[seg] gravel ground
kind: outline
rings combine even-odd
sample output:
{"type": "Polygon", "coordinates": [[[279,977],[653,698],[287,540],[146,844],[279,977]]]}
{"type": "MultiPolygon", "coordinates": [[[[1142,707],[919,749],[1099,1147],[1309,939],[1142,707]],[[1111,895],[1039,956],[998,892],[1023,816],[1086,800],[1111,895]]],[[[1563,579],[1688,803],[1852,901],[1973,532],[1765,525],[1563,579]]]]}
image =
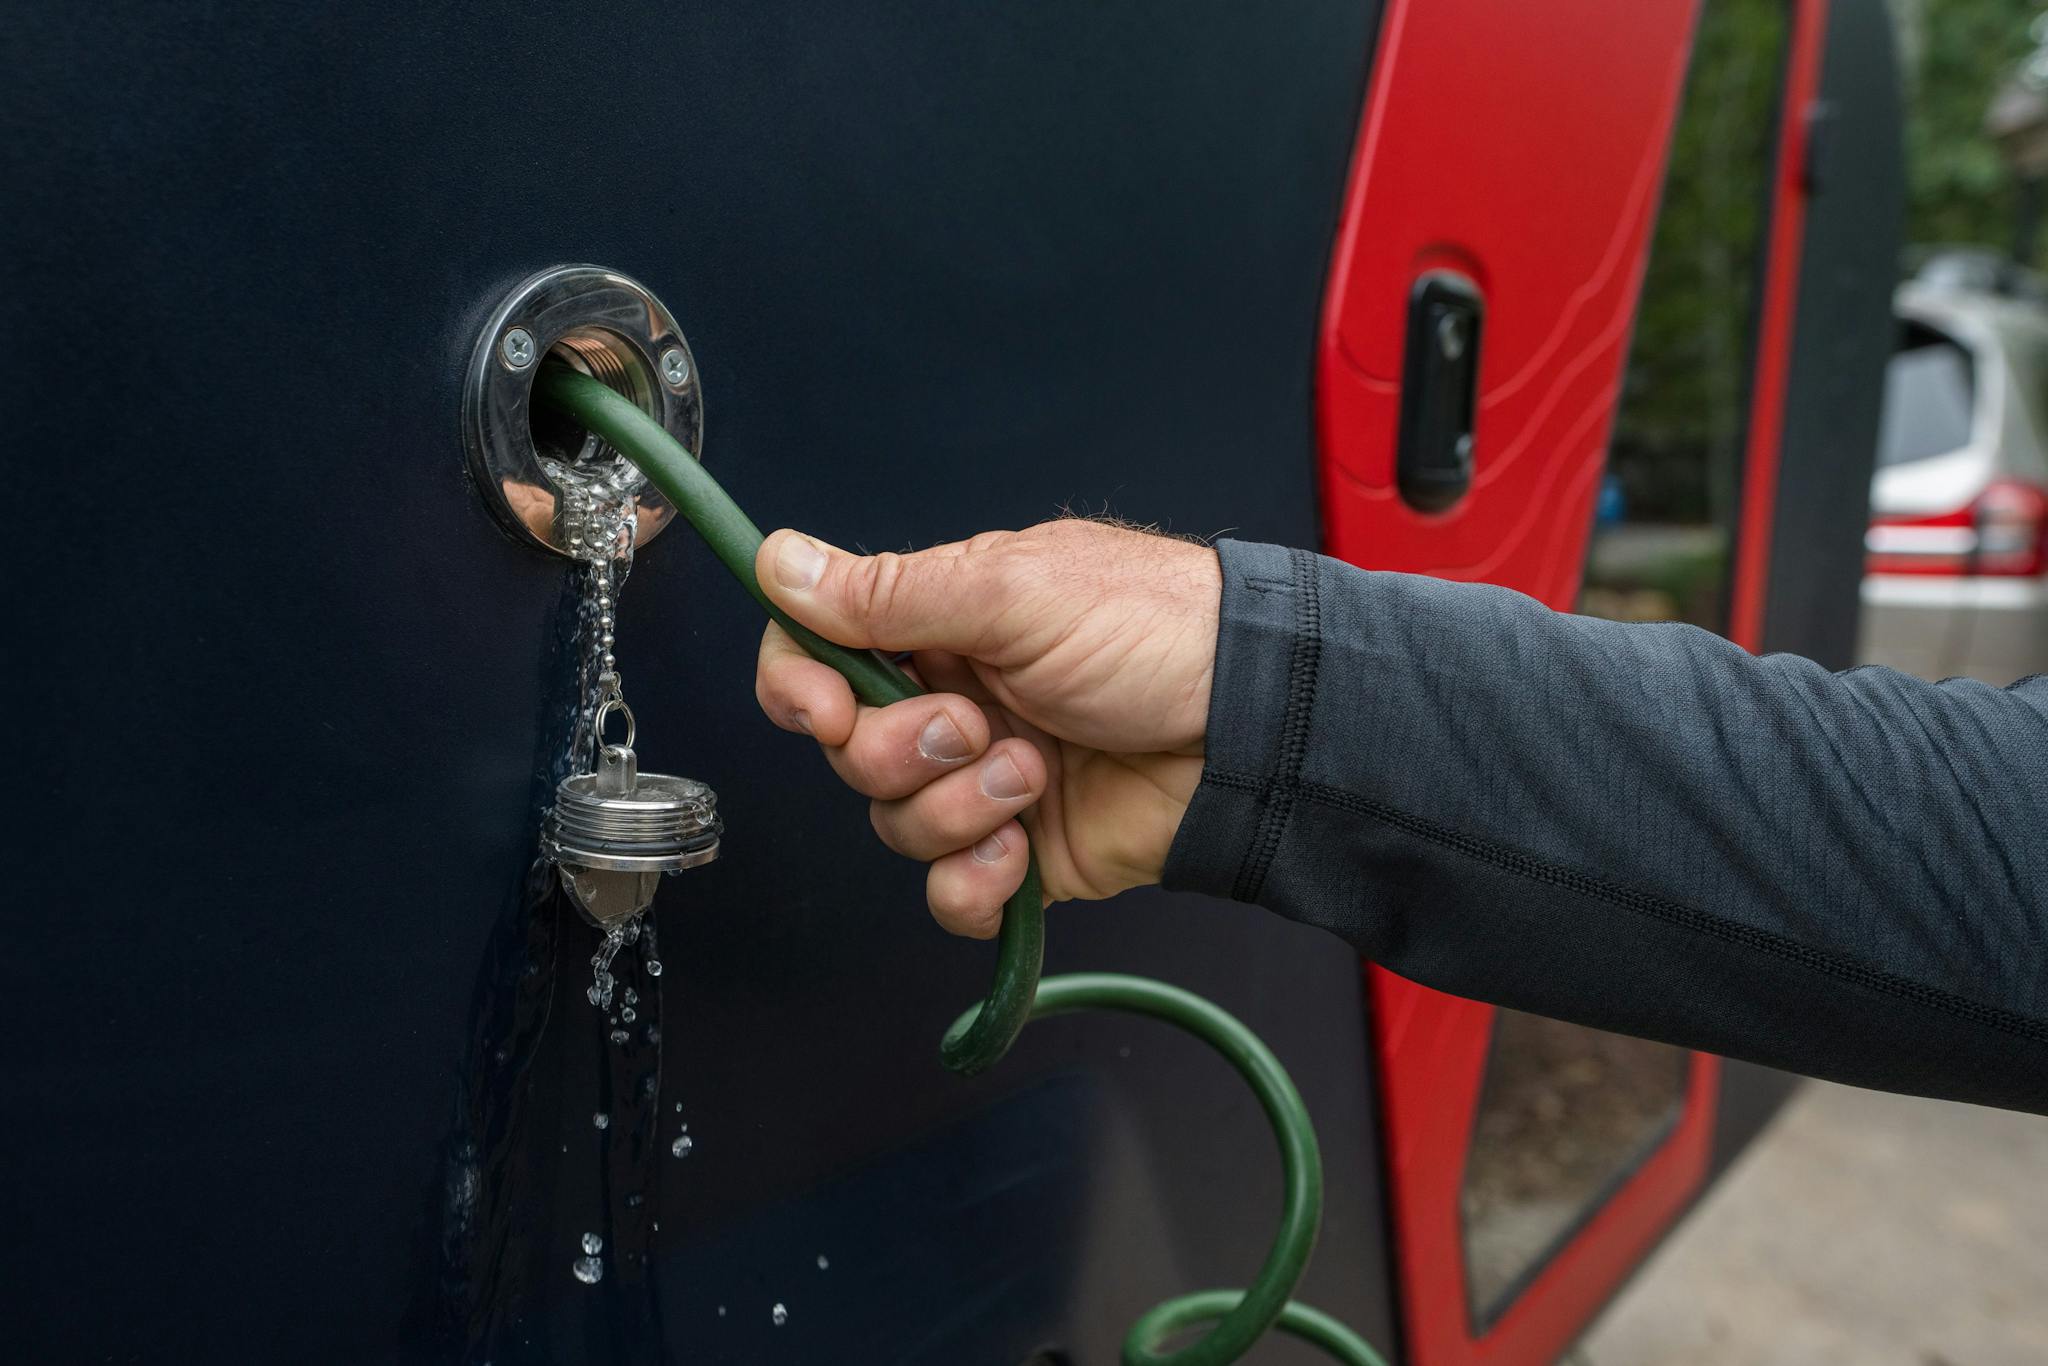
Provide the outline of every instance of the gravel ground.
{"type": "Polygon", "coordinates": [[[1572,1360],[1592,1366],[2035,1366],[2048,1362],[2048,1119],[1809,1082],[1595,1326],[1572,1360]]]}

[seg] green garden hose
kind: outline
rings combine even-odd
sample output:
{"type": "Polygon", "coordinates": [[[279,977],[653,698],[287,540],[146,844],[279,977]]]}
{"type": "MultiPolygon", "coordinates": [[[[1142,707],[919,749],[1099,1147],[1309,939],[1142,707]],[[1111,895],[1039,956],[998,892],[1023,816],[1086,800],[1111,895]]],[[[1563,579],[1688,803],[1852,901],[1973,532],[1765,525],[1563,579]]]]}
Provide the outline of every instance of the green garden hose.
{"type": "MultiPolygon", "coordinates": [[[[1263,1266],[1249,1289],[1203,1291],[1169,1300],[1142,1316],[1128,1332],[1123,1349],[1124,1366],[1218,1366],[1238,1360],[1272,1326],[1311,1342],[1347,1366],[1385,1366],[1373,1349],[1343,1324],[1289,1298],[1309,1259],[1320,1223],[1322,1175],[1318,1144],[1303,1102],[1283,1067],[1261,1040],[1233,1016],[1199,996],[1151,979],[1115,974],[1066,974],[1042,980],[1044,907],[1034,856],[1022,885],[1005,905],[994,980],[986,998],[958,1018],[942,1039],[941,1060],[956,1073],[973,1076],[1002,1058],[1027,1020],[1084,1009],[1115,1009],[1163,1020],[1201,1038],[1231,1062],[1252,1087],[1279,1139],[1285,1194],[1280,1228],[1263,1266]],[[1164,1350],[1164,1343],[1205,1324],[1208,1333],[1175,1351],[1164,1350]]],[[[695,527],[718,558],[766,612],[813,656],[842,673],[862,702],[878,707],[920,695],[922,690],[894,664],[871,651],[851,650],[828,641],[788,617],[765,596],[753,568],[764,535],[694,457],[637,406],[594,378],[551,363],[535,378],[534,395],[591,430],[636,465],[695,527]]]]}

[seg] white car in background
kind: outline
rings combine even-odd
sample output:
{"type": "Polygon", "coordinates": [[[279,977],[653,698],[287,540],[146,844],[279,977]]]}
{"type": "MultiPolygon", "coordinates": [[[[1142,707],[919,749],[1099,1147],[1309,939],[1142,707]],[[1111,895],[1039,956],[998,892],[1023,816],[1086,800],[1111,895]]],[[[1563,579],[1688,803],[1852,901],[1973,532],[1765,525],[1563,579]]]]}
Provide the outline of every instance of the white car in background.
{"type": "Polygon", "coordinates": [[[1894,302],[1902,333],[1887,375],[1863,583],[1861,659],[1932,679],[1965,675],[2001,685],[2048,669],[2048,309],[2029,288],[1988,288],[1982,272],[1948,268],[1936,257],[1916,280],[1900,287],[1894,302]]]}

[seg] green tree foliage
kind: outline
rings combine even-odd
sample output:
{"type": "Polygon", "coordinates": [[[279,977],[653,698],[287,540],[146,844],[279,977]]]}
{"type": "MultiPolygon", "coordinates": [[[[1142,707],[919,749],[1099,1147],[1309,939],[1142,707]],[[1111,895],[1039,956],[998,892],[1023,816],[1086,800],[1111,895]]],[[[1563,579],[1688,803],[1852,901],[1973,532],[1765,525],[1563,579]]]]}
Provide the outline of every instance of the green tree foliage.
{"type": "Polygon", "coordinates": [[[1743,436],[1751,320],[1777,136],[1776,109],[1788,31],[1783,0],[1712,0],[1704,6],[1675,128],[1615,435],[1614,470],[1624,481],[1635,516],[1646,520],[1725,523],[1743,436]]]}
{"type": "Polygon", "coordinates": [[[2016,207],[2012,179],[1993,140],[1983,131],[1985,114],[1995,92],[2034,47],[2028,28],[2041,7],[2026,0],[1922,0],[1903,15],[1908,59],[1906,145],[1909,198],[1907,240],[1913,243],[1978,243],[2003,249],[2011,245],[2016,207]]]}
{"type": "Polygon", "coordinates": [[[1583,607],[1594,614],[1638,618],[1680,618],[1719,630],[1746,421],[1754,309],[1778,135],[1778,104],[1789,32],[1785,0],[1710,0],[1704,4],[1676,122],[1610,449],[1609,473],[1619,492],[1625,521],[1595,531],[1583,607]]]}
{"type": "MultiPolygon", "coordinates": [[[[1603,615],[1678,617],[1720,630],[1748,409],[1757,292],[1777,148],[1791,9],[1788,0],[1705,0],[1675,128],[1607,466],[1619,498],[1620,521],[1595,529],[1584,608],[1603,615]]],[[[2034,47],[2029,27],[2045,0],[1891,0],[1905,70],[1910,243],[1977,242],[2004,249],[2013,237],[2015,206],[2010,174],[1983,121],[1992,97],[2034,47]]],[[[1832,0],[1837,4],[1871,4],[1881,0],[1832,0]]]]}

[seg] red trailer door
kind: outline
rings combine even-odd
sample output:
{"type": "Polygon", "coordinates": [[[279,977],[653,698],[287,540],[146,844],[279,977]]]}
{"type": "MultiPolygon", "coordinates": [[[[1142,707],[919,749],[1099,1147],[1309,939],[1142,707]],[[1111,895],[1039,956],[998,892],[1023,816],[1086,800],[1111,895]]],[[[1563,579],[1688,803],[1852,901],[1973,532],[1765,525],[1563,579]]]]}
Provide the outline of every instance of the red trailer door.
{"type": "MultiPolygon", "coordinates": [[[[1355,564],[1506,584],[1562,609],[1693,619],[1754,648],[1758,637],[1791,310],[1804,205],[1805,113],[1815,86],[1825,0],[1587,0],[1569,5],[1397,0],[1388,7],[1327,296],[1317,376],[1326,549],[1355,564]],[[1464,488],[1448,507],[1411,484],[1416,347],[1438,344],[1455,359],[1465,340],[1417,322],[1433,280],[1467,301],[1478,337],[1469,447],[1440,442],[1434,474],[1464,488]],[[1673,337],[1708,348],[1688,361],[1673,337]]],[[[1369,979],[1407,1350],[1416,1363],[1548,1361],[1564,1349],[1698,1191],[1708,1168],[1718,1060],[1451,998],[1374,968],[1369,979]]]]}

